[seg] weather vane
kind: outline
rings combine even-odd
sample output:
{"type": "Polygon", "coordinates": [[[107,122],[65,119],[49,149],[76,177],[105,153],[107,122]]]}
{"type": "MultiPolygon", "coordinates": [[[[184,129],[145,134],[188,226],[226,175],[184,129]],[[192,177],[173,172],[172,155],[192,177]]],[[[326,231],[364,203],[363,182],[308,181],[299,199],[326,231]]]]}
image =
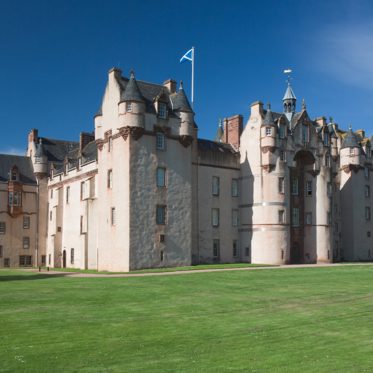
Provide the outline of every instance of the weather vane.
{"type": "Polygon", "coordinates": [[[289,86],[290,84],[291,79],[292,81],[291,72],[292,74],[292,69],[288,68],[284,70],[283,69],[283,73],[287,75],[287,77],[286,81],[288,84],[289,86]]]}

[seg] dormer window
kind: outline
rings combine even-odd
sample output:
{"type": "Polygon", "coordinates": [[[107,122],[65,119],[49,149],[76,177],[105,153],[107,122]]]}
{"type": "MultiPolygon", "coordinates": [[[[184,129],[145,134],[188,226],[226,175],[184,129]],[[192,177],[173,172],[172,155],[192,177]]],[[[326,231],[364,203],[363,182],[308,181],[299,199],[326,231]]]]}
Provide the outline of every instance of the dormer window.
{"type": "Polygon", "coordinates": [[[158,105],[158,114],[159,118],[164,119],[168,118],[167,117],[167,105],[164,103],[159,102],[158,105]]]}
{"type": "Polygon", "coordinates": [[[266,136],[271,136],[272,134],[272,128],[271,127],[267,127],[266,126],[265,131],[266,136]]]}
{"type": "Polygon", "coordinates": [[[130,102],[126,102],[126,112],[132,112],[132,103],[130,102]]]}
{"type": "Polygon", "coordinates": [[[18,181],[19,179],[19,173],[17,167],[13,167],[10,173],[10,180],[13,181],[18,181]]]}

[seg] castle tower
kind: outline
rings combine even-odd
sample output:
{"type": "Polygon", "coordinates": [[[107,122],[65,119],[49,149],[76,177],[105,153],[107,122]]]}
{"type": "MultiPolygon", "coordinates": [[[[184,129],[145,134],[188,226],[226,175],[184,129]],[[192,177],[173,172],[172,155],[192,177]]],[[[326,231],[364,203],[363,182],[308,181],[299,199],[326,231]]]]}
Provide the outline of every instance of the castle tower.
{"type": "Polygon", "coordinates": [[[288,85],[283,98],[283,106],[284,112],[288,120],[290,121],[296,109],[296,97],[292,89],[290,82],[288,82],[288,85]]]}

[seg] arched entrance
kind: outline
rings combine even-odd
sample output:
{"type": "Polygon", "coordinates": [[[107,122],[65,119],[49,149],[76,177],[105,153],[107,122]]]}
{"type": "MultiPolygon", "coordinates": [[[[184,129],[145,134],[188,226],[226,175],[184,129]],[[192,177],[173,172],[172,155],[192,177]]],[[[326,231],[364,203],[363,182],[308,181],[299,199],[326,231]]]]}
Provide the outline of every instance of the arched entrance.
{"type": "Polygon", "coordinates": [[[290,169],[290,219],[291,227],[290,231],[291,235],[290,244],[290,264],[296,264],[303,263],[305,254],[304,249],[304,241],[305,197],[306,188],[305,181],[305,172],[309,171],[312,172],[315,159],[312,153],[306,150],[301,150],[295,154],[294,160],[296,163],[295,167],[290,169]]]}
{"type": "Polygon", "coordinates": [[[63,250],[63,268],[66,268],[66,250],[63,250]]]}

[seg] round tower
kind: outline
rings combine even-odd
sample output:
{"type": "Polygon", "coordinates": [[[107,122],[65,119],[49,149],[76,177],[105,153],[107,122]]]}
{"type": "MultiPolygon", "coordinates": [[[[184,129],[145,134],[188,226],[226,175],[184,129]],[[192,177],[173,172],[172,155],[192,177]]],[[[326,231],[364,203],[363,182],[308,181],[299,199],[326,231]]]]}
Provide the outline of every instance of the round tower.
{"type": "Polygon", "coordinates": [[[34,155],[33,164],[34,168],[34,172],[37,176],[41,176],[42,177],[46,175],[48,171],[48,160],[44,152],[43,146],[41,137],[40,139],[39,137],[39,142],[36,146],[36,150],[34,155]]]}
{"type": "Polygon", "coordinates": [[[360,160],[361,148],[356,135],[352,132],[352,128],[350,124],[349,129],[342,142],[340,153],[340,160],[341,168],[346,171],[352,170],[358,170],[360,167],[360,160]]]}
{"type": "Polygon", "coordinates": [[[131,71],[130,78],[123,93],[122,92],[121,100],[118,105],[119,105],[119,123],[120,127],[140,128],[143,129],[145,128],[145,101],[140,91],[133,71],[131,71]]]}
{"type": "Polygon", "coordinates": [[[262,167],[270,171],[275,167],[276,163],[275,148],[276,150],[276,126],[274,120],[273,115],[271,111],[270,104],[269,104],[266,112],[265,117],[261,125],[260,132],[260,143],[262,155],[262,167]]]}

